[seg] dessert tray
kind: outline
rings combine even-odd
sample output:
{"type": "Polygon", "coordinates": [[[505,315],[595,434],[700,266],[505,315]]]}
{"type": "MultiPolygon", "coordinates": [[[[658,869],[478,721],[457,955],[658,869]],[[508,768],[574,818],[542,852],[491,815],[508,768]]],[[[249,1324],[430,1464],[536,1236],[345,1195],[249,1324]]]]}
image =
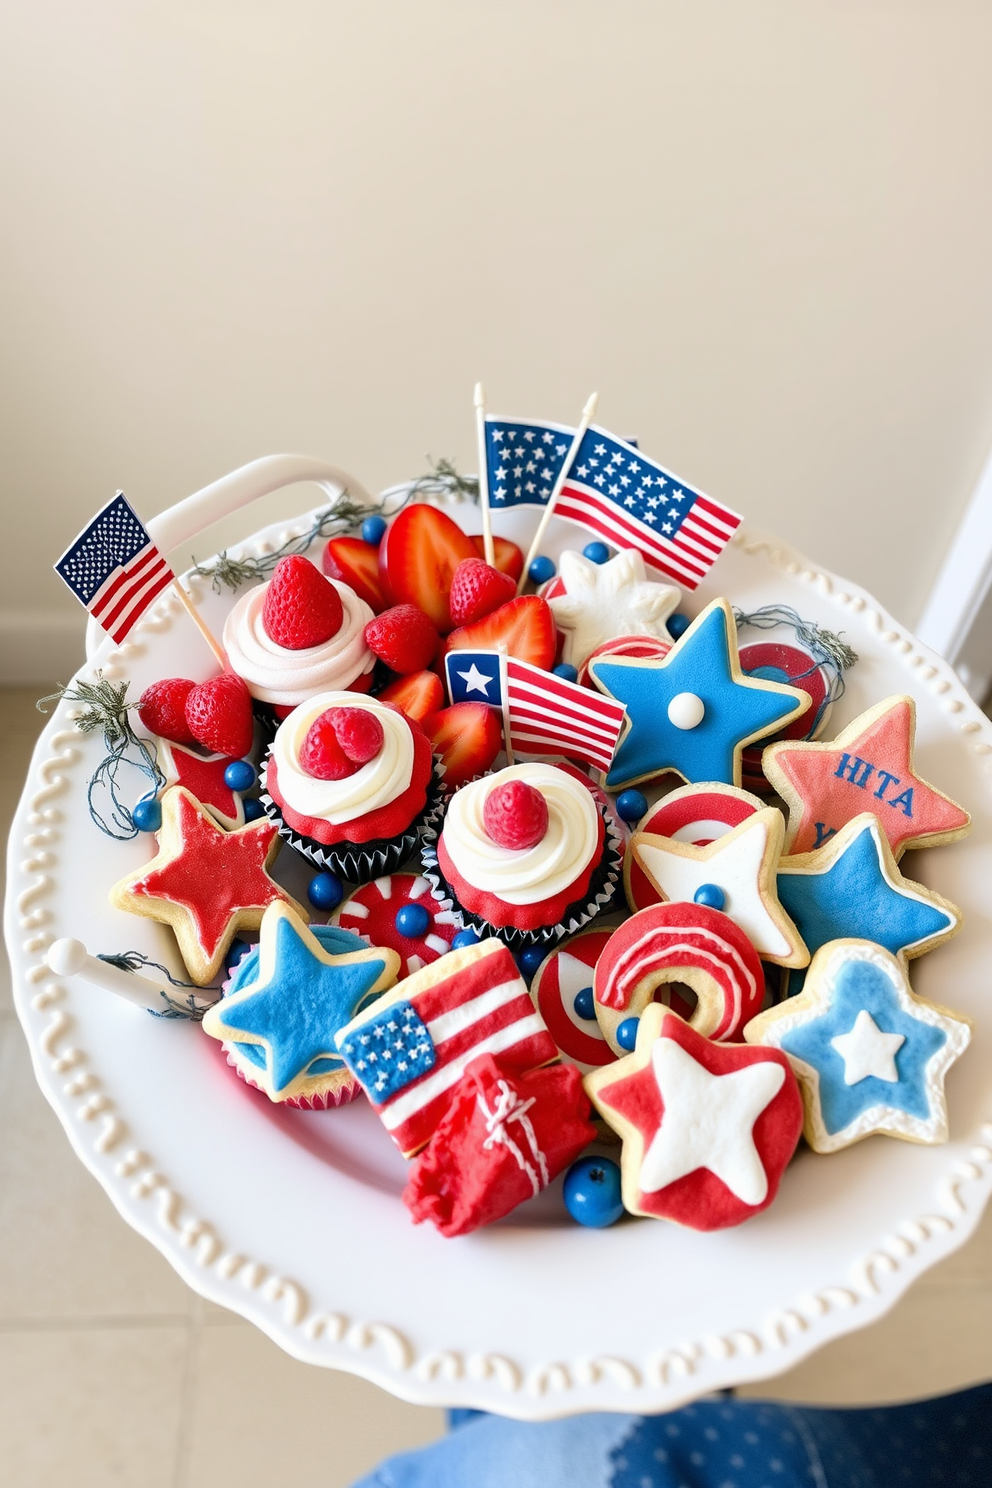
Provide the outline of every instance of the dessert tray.
{"type": "MultiPolygon", "coordinates": [[[[39,741],[10,838],[6,927],[18,1007],[39,1082],[79,1156],[129,1223],[155,1245],[197,1293],[248,1318],[302,1361],[358,1373],[413,1403],[478,1407],[530,1420],[592,1410],[647,1412],[668,1409],[713,1390],[778,1374],[830,1339],[874,1321],[928,1268],[968,1239],[992,1185],[992,998],[989,991],[987,886],[992,880],[992,728],[949,667],[887,616],[870,595],[808,562],[777,540],[742,531],[684,607],[692,615],[719,594],[746,610],[781,603],[842,635],[861,655],[831,721],[838,729],[888,693],[912,693],[918,709],[917,759],[920,772],[952,791],[973,813],[973,833],[952,848],[910,853],[903,871],[962,906],[964,930],[912,968],[914,990],[973,1019],[974,1047],[947,1078],[951,1141],[933,1148],[875,1137],[825,1159],[803,1148],[789,1166],[775,1206],[736,1229],[706,1234],[636,1220],[603,1230],[579,1228],[564,1213],[559,1182],[499,1224],[453,1242],[412,1223],[400,1200],[405,1166],[365,1100],[326,1113],[281,1109],[253,1096],[233,1077],[217,1044],[188,1022],[163,1021],[80,980],[57,979],[47,968],[44,951],[57,938],[77,935],[94,951],[138,950],[184,975],[170,934],[150,920],[119,915],[107,902],[107,885],[146,861],[147,842],[112,843],[96,831],[86,810],[86,784],[102,753],[100,739],[74,731],[69,705],[60,703],[39,741]]],[[[174,597],[160,600],[119,647],[104,639],[79,676],[131,681],[131,697],[163,675],[208,676],[213,661],[174,597]]],[[[286,456],[256,462],[182,503],[148,526],[160,549],[174,549],[221,516],[282,486],[309,479],[362,500],[359,483],[324,463],[286,456]]],[[[265,528],[233,552],[262,555],[311,527],[311,516],[265,528]]],[[[188,587],[215,634],[235,598],[192,576],[188,587]]],[[[494,531],[527,546],[535,513],[494,513],[494,531]]],[[[553,557],[576,542],[576,528],[552,518],[543,550],[553,557]]],[[[305,894],[305,873],[286,849],[276,872],[293,894],[305,894]]],[[[452,500],[445,509],[470,532],[479,530],[478,508],[452,500]]]]}

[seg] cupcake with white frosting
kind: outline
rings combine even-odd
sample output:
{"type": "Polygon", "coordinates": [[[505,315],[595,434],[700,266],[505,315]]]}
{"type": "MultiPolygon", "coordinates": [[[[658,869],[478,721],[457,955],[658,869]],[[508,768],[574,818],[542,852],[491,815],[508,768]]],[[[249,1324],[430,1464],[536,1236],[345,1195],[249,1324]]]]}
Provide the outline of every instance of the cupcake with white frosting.
{"type": "Polygon", "coordinates": [[[372,610],[348,585],[323,575],[307,558],[297,556],[281,559],[269,581],[245,593],[230,611],[224,627],[223,642],[231,667],[244,681],[262,712],[281,717],[319,693],[344,690],[367,692],[371,685],[376,658],[363,639],[366,624],[374,618],[372,610]]]}
{"type": "Polygon", "coordinates": [[[618,837],[593,794],[592,782],[586,783],[579,774],[548,763],[520,763],[468,783],[451,797],[440,831],[427,833],[423,853],[425,871],[434,885],[435,895],[449,901],[465,923],[513,942],[552,941],[585,925],[609,903],[619,878],[618,837]]]}
{"type": "Polygon", "coordinates": [[[417,846],[428,816],[442,795],[430,743],[422,728],[390,703],[340,690],[320,693],[295,709],[279,726],[264,765],[262,804],[289,843],[319,868],[328,868],[357,884],[393,871],[417,846]]]}

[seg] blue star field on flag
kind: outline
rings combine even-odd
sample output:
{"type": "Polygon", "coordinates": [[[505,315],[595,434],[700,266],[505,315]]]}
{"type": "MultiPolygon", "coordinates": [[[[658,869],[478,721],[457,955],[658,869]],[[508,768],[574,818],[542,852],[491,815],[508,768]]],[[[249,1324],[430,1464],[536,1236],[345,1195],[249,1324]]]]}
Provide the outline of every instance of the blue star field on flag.
{"type": "Polygon", "coordinates": [[[507,509],[518,506],[542,506],[546,504],[567,456],[575,431],[566,426],[545,421],[523,421],[487,418],[485,424],[486,450],[490,505],[494,509],[507,509]]]}

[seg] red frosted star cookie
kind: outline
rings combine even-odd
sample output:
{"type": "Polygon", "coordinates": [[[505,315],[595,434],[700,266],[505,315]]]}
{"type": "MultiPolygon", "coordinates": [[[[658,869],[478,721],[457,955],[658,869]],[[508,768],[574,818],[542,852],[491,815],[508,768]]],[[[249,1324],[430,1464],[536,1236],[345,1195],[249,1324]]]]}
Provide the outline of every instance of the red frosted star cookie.
{"type": "Polygon", "coordinates": [[[781,1050],[712,1044],[670,1011],[654,1003],[641,1016],[634,1053],[585,1077],[584,1086],[597,1111],[622,1138],[622,1198],[631,1213],[667,1219],[697,1230],[713,1230],[738,1224],[770,1205],[802,1131],[803,1107],[796,1079],[781,1050]]]}
{"type": "Polygon", "coordinates": [[[225,783],[224,772],[232,762],[231,757],[218,754],[204,755],[179,744],[161,738],[157,743],[159,764],[166,776],[166,789],[176,785],[185,787],[210,813],[223,826],[230,829],[241,827],[245,821],[243,798],[225,783]]]}
{"type": "Polygon", "coordinates": [[[898,695],[886,699],[859,716],[832,742],[778,743],[767,747],[761,760],[767,778],[790,808],[784,852],[798,855],[818,848],[855,816],[868,811],[878,818],[897,860],[907,848],[939,845],[963,836],[970,827],[970,815],[914,771],[915,703],[911,697],[898,695]]]}
{"type": "Polygon", "coordinates": [[[266,907],[277,900],[285,901],[305,919],[307,914],[269,875],[268,870],[281,845],[276,826],[264,818],[229,833],[220,828],[201,804],[183,787],[174,787],[163,795],[158,854],[151,862],[113,885],[109,898],[113,906],[172,926],[192,980],[206,986],[220,969],[234,936],[243,929],[258,929],[266,907]]]}

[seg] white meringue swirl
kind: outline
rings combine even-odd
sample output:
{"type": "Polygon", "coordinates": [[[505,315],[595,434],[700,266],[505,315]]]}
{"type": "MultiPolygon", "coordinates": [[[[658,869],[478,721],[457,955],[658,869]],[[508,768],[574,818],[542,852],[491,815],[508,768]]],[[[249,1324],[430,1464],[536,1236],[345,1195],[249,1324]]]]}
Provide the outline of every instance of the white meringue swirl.
{"type": "Polygon", "coordinates": [[[443,843],[458,874],[479,890],[492,893],[511,905],[529,905],[559,894],[587,869],[597,850],[599,835],[599,815],[593,796],[583,784],[554,765],[535,762],[511,766],[462,787],[453,796],[446,813],[442,833],[443,843]],[[485,800],[492,790],[511,780],[521,780],[539,790],[547,802],[549,818],[546,834],[533,848],[519,850],[500,847],[487,834],[483,819],[485,800]]]}
{"type": "Polygon", "coordinates": [[[294,811],[338,826],[391,803],[411,785],[414,760],[414,739],[409,723],[399,711],[374,699],[346,691],[330,691],[311,698],[291,713],[278,728],[271,750],[277,773],[277,789],[282,800],[294,811]],[[319,780],[307,774],[300,765],[300,753],[310,727],[325,710],[337,706],[358,707],[375,715],[385,731],[383,745],[378,754],[354,774],[341,780],[319,780]]]}
{"type": "Polygon", "coordinates": [[[227,616],[223,633],[223,644],[233,670],[245,681],[253,697],[264,702],[293,708],[323,690],[347,688],[356,678],[372,670],[375,659],[364,640],[364,627],[374,617],[371,609],[349,586],[329,578],[339,594],[343,608],[342,623],[337,633],[319,646],[297,650],[281,647],[265,632],[262,615],[268,583],[261,584],[241,597],[227,616]]]}

